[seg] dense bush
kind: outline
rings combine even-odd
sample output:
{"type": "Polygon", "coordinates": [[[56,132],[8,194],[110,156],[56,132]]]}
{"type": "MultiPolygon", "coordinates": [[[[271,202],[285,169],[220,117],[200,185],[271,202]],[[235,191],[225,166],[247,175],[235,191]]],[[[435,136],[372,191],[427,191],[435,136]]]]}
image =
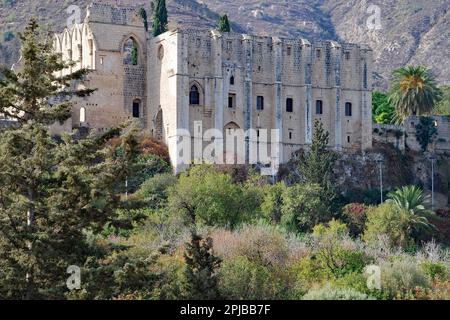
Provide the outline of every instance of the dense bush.
{"type": "Polygon", "coordinates": [[[212,235],[215,242],[215,248],[218,253],[226,259],[230,259],[242,256],[247,258],[251,261],[265,266],[269,266],[279,268],[283,268],[290,264],[291,257],[295,258],[290,251],[289,244],[284,233],[275,227],[262,224],[259,225],[245,226],[240,229],[233,232],[222,230],[215,230],[212,235]]]}
{"type": "Polygon", "coordinates": [[[392,261],[385,261],[380,265],[381,271],[381,283],[382,291],[391,299],[414,299],[417,291],[418,291],[430,288],[431,284],[430,279],[414,258],[406,256],[400,256],[398,257],[393,257],[392,261]]]}
{"type": "Polygon", "coordinates": [[[395,205],[390,203],[385,203],[385,204],[369,209],[367,215],[367,222],[363,237],[366,242],[376,242],[380,236],[384,235],[388,236],[391,246],[399,246],[405,248],[414,244],[414,242],[411,236],[407,218],[404,213],[397,209],[395,205]]]}
{"type": "Polygon", "coordinates": [[[162,158],[156,155],[149,154],[147,155],[140,155],[137,159],[136,163],[132,165],[132,173],[128,179],[128,192],[132,193],[136,192],[139,188],[144,182],[157,174],[162,174],[171,172],[171,168],[169,163],[162,158]]]}
{"type": "Polygon", "coordinates": [[[261,198],[257,190],[251,186],[241,185],[232,183],[231,176],[227,174],[218,172],[212,166],[199,166],[193,168],[187,173],[181,175],[178,182],[169,192],[169,207],[174,212],[180,212],[184,214],[186,218],[197,223],[209,226],[225,226],[230,228],[234,228],[240,224],[254,220],[260,216],[260,206],[261,198]]]}
{"type": "Polygon", "coordinates": [[[281,182],[271,186],[267,186],[266,189],[263,202],[261,206],[262,212],[265,218],[270,222],[279,223],[281,219],[282,214],[283,196],[287,188],[283,182],[281,182]]]}
{"type": "Polygon", "coordinates": [[[145,181],[140,187],[136,195],[137,196],[144,199],[148,202],[148,206],[153,209],[161,208],[165,206],[167,201],[169,188],[175,186],[177,182],[177,178],[170,173],[166,173],[164,174],[157,174],[153,177],[145,181]]]}
{"type": "Polygon", "coordinates": [[[345,206],[342,210],[343,215],[346,220],[347,224],[348,224],[350,233],[354,236],[358,236],[363,233],[367,217],[367,212],[369,208],[365,205],[360,203],[352,203],[345,206]]]}
{"type": "Polygon", "coordinates": [[[303,300],[372,300],[374,299],[365,294],[350,288],[340,288],[332,287],[331,285],[327,285],[322,288],[309,291],[303,298],[303,300]]]}
{"type": "Polygon", "coordinates": [[[282,214],[281,221],[281,225],[291,232],[307,232],[312,230],[314,226],[322,222],[325,222],[330,220],[332,216],[322,198],[323,194],[323,190],[319,185],[309,184],[298,184],[286,189],[283,194],[283,204],[281,210],[282,214]]]}
{"type": "Polygon", "coordinates": [[[285,293],[286,286],[281,278],[277,277],[277,272],[268,266],[263,265],[244,256],[237,257],[226,261],[222,267],[219,274],[220,282],[221,294],[228,299],[237,300],[270,300],[286,298],[285,293]]]}

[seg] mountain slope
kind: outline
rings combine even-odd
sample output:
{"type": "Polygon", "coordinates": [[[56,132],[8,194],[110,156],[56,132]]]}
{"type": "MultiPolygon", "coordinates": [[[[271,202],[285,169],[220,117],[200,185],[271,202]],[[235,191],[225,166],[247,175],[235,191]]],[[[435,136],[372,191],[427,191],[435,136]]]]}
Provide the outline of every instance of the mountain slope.
{"type": "MultiPolygon", "coordinates": [[[[302,37],[310,39],[330,39],[343,42],[364,43],[369,45],[374,49],[376,82],[378,87],[386,88],[388,80],[393,69],[410,64],[422,64],[431,67],[440,82],[450,84],[450,1],[446,0],[260,0],[240,1],[236,0],[167,0],[171,27],[208,28],[215,27],[219,14],[227,13],[233,23],[232,29],[236,32],[245,32],[253,34],[271,35],[285,37],[302,37]],[[369,30],[366,25],[366,20],[373,14],[366,11],[371,4],[378,5],[381,11],[381,30],[369,30]]],[[[21,29],[31,15],[38,15],[41,22],[59,31],[63,28],[68,15],[64,10],[71,4],[78,4],[83,10],[90,1],[46,0],[42,1],[24,0],[0,0],[0,63],[10,65],[17,59],[18,45],[17,39],[11,39],[11,33],[21,29]]],[[[150,0],[104,0],[101,2],[122,5],[145,6],[149,9],[150,0]]]]}

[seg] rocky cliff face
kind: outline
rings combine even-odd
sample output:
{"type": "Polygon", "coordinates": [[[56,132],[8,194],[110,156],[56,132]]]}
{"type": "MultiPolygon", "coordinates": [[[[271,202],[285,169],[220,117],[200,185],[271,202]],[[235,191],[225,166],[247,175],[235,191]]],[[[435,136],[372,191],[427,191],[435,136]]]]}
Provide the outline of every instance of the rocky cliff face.
{"type": "MultiPolygon", "coordinates": [[[[304,37],[310,39],[329,39],[345,42],[364,43],[369,45],[374,49],[376,87],[386,88],[388,80],[393,69],[410,64],[422,64],[431,68],[441,83],[450,84],[450,1],[446,0],[265,0],[246,0],[245,2],[236,0],[167,0],[171,27],[210,28],[216,25],[219,14],[227,13],[233,22],[233,31],[285,37],[304,37]],[[379,9],[380,29],[368,29],[367,22],[374,23],[379,9]]],[[[65,0],[0,0],[0,63],[10,65],[16,60],[18,51],[17,38],[12,38],[12,33],[19,31],[32,15],[38,16],[42,22],[59,31],[64,27],[68,14],[65,9],[73,3],[84,9],[90,0],[71,1],[65,0]]],[[[145,6],[149,9],[150,0],[102,0],[102,2],[122,5],[145,6]]]]}

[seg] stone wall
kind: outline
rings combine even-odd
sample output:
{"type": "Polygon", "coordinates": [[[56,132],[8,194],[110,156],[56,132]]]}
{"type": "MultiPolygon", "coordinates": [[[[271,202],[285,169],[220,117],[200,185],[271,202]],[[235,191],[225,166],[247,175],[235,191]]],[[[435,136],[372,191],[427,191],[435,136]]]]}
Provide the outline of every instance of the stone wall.
{"type": "MultiPolygon", "coordinates": [[[[314,119],[319,119],[330,133],[330,147],[340,150],[366,150],[372,147],[371,79],[372,69],[372,52],[369,48],[353,44],[341,44],[331,41],[311,43],[305,39],[289,39],[195,30],[174,30],[154,38],[145,32],[142,20],[135,9],[93,3],[89,8],[84,22],[55,36],[55,49],[62,54],[64,59],[78,61],[78,65],[62,72],[66,74],[83,67],[92,70],[91,74],[76,86],[99,89],[90,97],[75,100],[72,117],[72,127],[85,127],[102,132],[133,117],[133,105],[139,101],[139,119],[144,130],[165,142],[169,147],[174,166],[178,169],[180,156],[177,151],[177,141],[181,138],[178,129],[186,129],[194,136],[196,122],[202,121],[203,131],[210,129],[240,128],[245,130],[278,129],[280,134],[276,141],[268,141],[279,148],[278,161],[286,163],[295,151],[311,143],[314,119]],[[124,65],[125,44],[130,38],[135,41],[139,58],[137,65],[124,65]],[[194,84],[200,90],[200,105],[189,105],[189,91],[194,84]],[[258,111],[256,107],[258,97],[264,97],[264,109],[258,111]],[[316,104],[319,100],[323,102],[321,115],[316,112],[316,104]],[[292,111],[287,110],[288,99],[293,102],[292,111]],[[351,114],[346,113],[346,104],[351,104],[351,114]],[[229,98],[233,98],[233,105],[229,106],[229,98]]],[[[266,146],[259,138],[247,136],[245,142],[245,159],[247,163],[256,149],[266,146]]],[[[191,155],[201,158],[192,147],[191,155]]],[[[216,146],[220,145],[221,139],[216,139],[216,146]]],[[[211,141],[201,141],[205,145],[211,141]]]]}
{"type": "MultiPolygon", "coordinates": [[[[177,30],[149,41],[149,60],[156,62],[148,66],[155,84],[165,82],[171,77],[177,77],[181,83],[183,96],[176,96],[176,108],[183,111],[170,129],[189,128],[190,132],[194,132],[194,123],[201,120],[204,130],[212,128],[222,130],[228,126],[244,129],[279,129],[281,133],[278,143],[281,150],[280,161],[286,162],[295,151],[311,142],[313,120],[320,119],[331,134],[330,146],[339,149],[369,149],[372,143],[371,84],[372,53],[370,49],[352,44],[340,45],[331,41],[312,44],[304,39],[285,39],[255,36],[191,30],[177,30]],[[160,49],[166,54],[175,38],[179,39],[177,59],[166,59],[165,54],[162,63],[150,55],[157,55],[160,49]],[[189,90],[194,84],[200,90],[200,105],[189,105],[189,90]],[[264,96],[264,110],[256,110],[257,96],[264,96]],[[316,114],[316,100],[323,100],[323,114],[316,114]],[[286,111],[287,98],[294,100],[292,113],[286,111]],[[352,115],[346,115],[345,103],[351,103],[352,115]],[[232,96],[235,104],[229,109],[228,100],[232,96]]],[[[149,104],[157,107],[151,107],[152,118],[156,117],[160,106],[164,110],[161,99],[172,90],[166,86],[150,85],[149,90],[149,104]],[[153,90],[161,90],[159,94],[153,90]]],[[[249,141],[245,147],[247,160],[255,143],[249,141]]],[[[173,106],[173,102],[166,102],[173,106]]]]}
{"type": "MultiPolygon", "coordinates": [[[[63,33],[55,36],[54,46],[56,51],[61,53],[64,60],[76,62],[76,65],[63,71],[62,75],[84,68],[92,70],[83,81],[73,84],[78,88],[91,88],[96,90],[90,97],[74,99],[74,106],[72,110],[72,128],[85,127],[100,133],[134,118],[133,113],[133,106],[134,102],[139,102],[139,116],[137,120],[143,127],[147,128],[148,109],[147,102],[147,35],[144,29],[142,20],[135,9],[118,7],[104,4],[94,3],[89,6],[86,17],[83,23],[74,25],[71,29],[66,28],[63,33]],[[124,64],[125,43],[131,39],[135,42],[138,54],[138,65],[124,64]]],[[[60,131],[65,129],[57,126],[54,131],[60,131]]]]}
{"type": "MultiPolygon", "coordinates": [[[[437,153],[450,153],[450,116],[431,116],[436,126],[437,130],[437,135],[434,139],[434,142],[428,147],[429,151],[434,151],[437,153]]],[[[416,138],[416,127],[420,122],[420,117],[416,116],[412,116],[405,120],[405,129],[407,137],[405,142],[408,147],[412,150],[417,151],[421,151],[421,147],[416,138]]]]}
{"type": "MultiPolygon", "coordinates": [[[[373,140],[377,142],[386,143],[390,143],[400,150],[408,149],[417,152],[422,152],[421,147],[416,137],[416,128],[420,121],[420,117],[416,116],[411,116],[406,119],[403,125],[394,125],[374,124],[373,129],[373,140]]],[[[442,154],[450,153],[450,116],[431,116],[437,129],[437,135],[433,138],[433,142],[428,147],[427,151],[442,154]]]]}
{"type": "Polygon", "coordinates": [[[373,124],[373,140],[377,142],[384,143],[389,143],[393,145],[398,149],[403,151],[405,148],[406,135],[405,130],[403,126],[392,125],[380,124],[373,124]]]}

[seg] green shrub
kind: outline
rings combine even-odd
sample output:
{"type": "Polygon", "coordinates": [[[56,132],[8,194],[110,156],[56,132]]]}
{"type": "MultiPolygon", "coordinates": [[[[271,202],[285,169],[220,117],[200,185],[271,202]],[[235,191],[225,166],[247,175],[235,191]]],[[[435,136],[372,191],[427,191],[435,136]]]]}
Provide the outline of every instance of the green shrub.
{"type": "Polygon", "coordinates": [[[311,184],[298,184],[286,189],[283,193],[283,199],[281,225],[291,232],[307,232],[312,230],[314,226],[322,222],[326,222],[330,220],[332,216],[329,209],[323,201],[322,196],[324,191],[319,185],[311,184]]]}
{"type": "Polygon", "coordinates": [[[139,188],[144,182],[157,174],[169,173],[171,172],[171,168],[170,164],[160,157],[152,154],[142,155],[138,156],[136,163],[132,165],[132,173],[128,180],[128,192],[132,193],[138,190],[139,188]]]}
{"type": "Polygon", "coordinates": [[[433,142],[437,135],[438,131],[435,125],[433,118],[429,117],[420,117],[419,125],[418,123],[416,126],[416,139],[419,143],[423,152],[427,150],[429,144],[433,142]]]}
{"type": "Polygon", "coordinates": [[[184,258],[180,255],[164,256],[161,256],[154,271],[161,276],[158,285],[155,289],[153,295],[155,299],[164,300],[178,300],[187,296],[185,289],[186,285],[185,270],[185,263],[184,258]]]}
{"type": "Polygon", "coordinates": [[[335,240],[339,240],[345,237],[348,233],[348,229],[346,225],[338,220],[333,219],[326,224],[320,224],[316,225],[313,229],[313,235],[317,238],[322,241],[330,239],[334,241],[335,240]]]}
{"type": "Polygon", "coordinates": [[[382,291],[391,299],[414,299],[417,289],[426,289],[430,288],[431,283],[430,279],[426,273],[417,262],[411,257],[397,257],[390,261],[386,261],[381,264],[381,283],[382,291]]]}
{"type": "Polygon", "coordinates": [[[318,241],[318,247],[316,255],[321,266],[329,271],[333,276],[337,278],[353,272],[362,272],[365,266],[371,261],[364,252],[354,250],[344,247],[341,243],[343,240],[348,239],[348,230],[346,225],[339,221],[333,219],[326,225],[322,224],[315,226],[313,234],[318,241]]]}
{"type": "Polygon", "coordinates": [[[267,300],[282,299],[286,297],[285,286],[283,282],[277,275],[274,269],[261,265],[254,261],[252,261],[246,257],[238,257],[224,262],[219,272],[220,285],[221,295],[227,299],[234,300],[267,300]]]}
{"type": "Polygon", "coordinates": [[[332,286],[328,284],[324,287],[319,289],[309,291],[303,298],[303,300],[372,300],[374,299],[365,294],[350,288],[337,288],[332,286]]]}
{"type": "Polygon", "coordinates": [[[381,235],[385,235],[389,237],[390,245],[393,246],[399,246],[405,248],[413,244],[413,240],[410,236],[407,221],[403,216],[400,210],[392,203],[387,203],[368,209],[366,227],[363,237],[364,241],[371,243],[376,243],[381,235]]]}
{"type": "Polygon", "coordinates": [[[376,292],[372,292],[367,285],[367,278],[365,274],[361,272],[350,272],[340,277],[334,279],[330,281],[333,286],[339,288],[350,288],[359,291],[359,292],[368,294],[372,296],[377,297],[376,292]]]}
{"type": "Polygon", "coordinates": [[[316,284],[323,284],[327,281],[332,278],[332,275],[327,268],[323,268],[323,266],[319,260],[312,256],[308,256],[299,260],[296,264],[292,266],[291,271],[295,278],[295,287],[300,296],[304,294],[316,284]]]}
{"type": "Polygon", "coordinates": [[[162,174],[158,174],[145,181],[141,186],[136,195],[144,199],[148,202],[150,208],[155,209],[163,207],[166,204],[168,196],[168,189],[173,186],[177,184],[177,178],[173,174],[169,173],[162,174]]]}
{"type": "Polygon", "coordinates": [[[170,188],[169,195],[169,206],[172,211],[180,212],[190,221],[209,226],[222,226],[233,228],[243,223],[250,222],[260,218],[260,197],[253,187],[249,186],[234,184],[230,175],[216,171],[212,166],[195,166],[188,172],[181,175],[176,186],[170,188]]]}
{"type": "Polygon", "coordinates": [[[350,273],[357,272],[362,273],[365,267],[370,261],[371,259],[362,252],[346,249],[337,246],[334,248],[324,248],[319,251],[318,255],[318,259],[322,266],[328,270],[332,274],[337,278],[342,277],[350,273]]]}
{"type": "Polygon", "coordinates": [[[390,194],[392,198],[385,203],[377,207],[368,209],[366,229],[362,238],[367,242],[376,242],[380,235],[387,235],[391,241],[391,245],[406,248],[414,247],[416,241],[423,237],[426,232],[430,232],[433,227],[428,221],[428,219],[424,216],[427,212],[422,205],[417,205],[412,199],[402,196],[402,192],[408,188],[404,188],[394,193],[390,194]],[[399,197],[394,199],[394,195],[399,197]]]}
{"type": "Polygon", "coordinates": [[[268,186],[265,193],[263,202],[261,206],[262,212],[264,216],[267,220],[272,222],[279,223],[281,219],[282,214],[283,194],[287,188],[283,182],[279,182],[273,186],[268,186]]]}
{"type": "Polygon", "coordinates": [[[440,262],[434,262],[424,261],[421,266],[425,273],[433,280],[439,280],[444,281],[448,279],[449,279],[448,269],[446,265],[440,262]]]}

